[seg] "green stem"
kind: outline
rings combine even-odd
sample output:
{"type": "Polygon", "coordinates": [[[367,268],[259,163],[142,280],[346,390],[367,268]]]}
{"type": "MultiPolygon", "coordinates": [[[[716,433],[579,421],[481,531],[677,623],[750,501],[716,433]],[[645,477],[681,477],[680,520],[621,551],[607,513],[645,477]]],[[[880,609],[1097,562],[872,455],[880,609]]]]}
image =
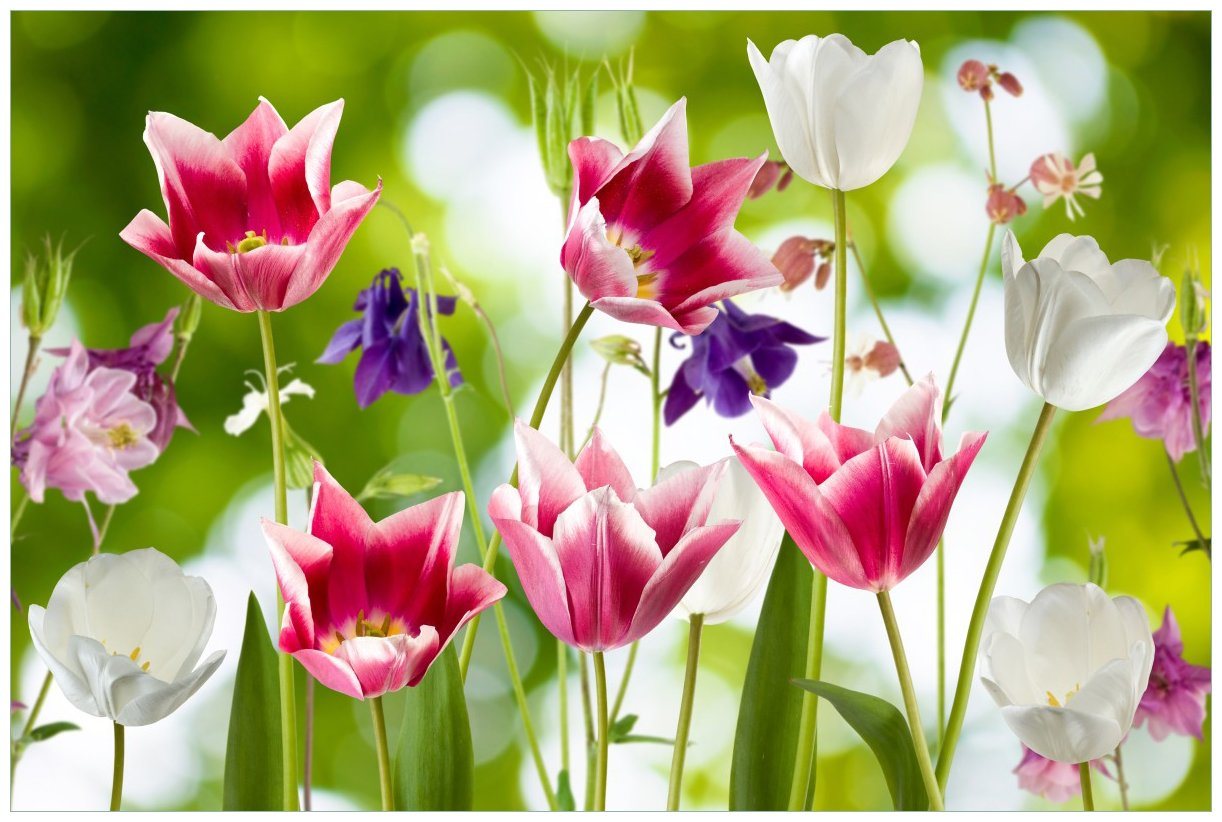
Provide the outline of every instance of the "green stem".
{"type": "Polygon", "coordinates": [[[692,614],[690,618],[687,660],[678,722],[674,744],[670,774],[667,811],[675,811],[679,809],[682,787],[683,772],[691,722],[696,681],[697,677],[703,619],[703,614],[692,614]]]}
{"type": "Polygon", "coordinates": [[[30,500],[28,495],[22,486],[20,500],[12,515],[10,530],[10,542],[14,539],[20,522],[26,511],[30,500]]]}
{"type": "MultiPolygon", "coordinates": [[[[53,679],[52,674],[48,671],[39,690],[38,694],[20,734],[19,740],[27,738],[34,727],[45,701],[53,679]]],[[[16,744],[12,747],[10,766],[10,792],[15,788],[14,780],[16,768],[24,752],[24,744],[16,744]]]]}
{"type": "Polygon", "coordinates": [[[985,620],[996,584],[1015,525],[1031,480],[1035,472],[1039,454],[1048,435],[1056,410],[1055,406],[1044,403],[1017,476],[983,575],[968,627],[955,693],[937,764],[937,776],[940,789],[945,790],[958,739],[964,720],[975,673],[978,651],[985,620]]]}
{"type": "Polygon", "coordinates": [[[944,810],[942,795],[934,770],[920,717],[919,708],[896,616],[888,592],[880,591],[877,597],[891,648],[912,736],[913,744],[918,764],[929,800],[931,810],[938,811],[944,810]]]}
{"type": "Polygon", "coordinates": [[[1206,539],[1193,512],[1180,478],[1178,472],[1176,464],[1170,453],[1164,448],[1165,455],[1174,486],[1187,518],[1200,545],[1204,548],[1207,544],[1206,539]]]}
{"type": "Polygon", "coordinates": [[[114,721],[114,754],[112,787],[109,811],[120,811],[122,797],[125,751],[124,726],[114,721]]]}
{"type": "MultiPolygon", "coordinates": [[[[567,646],[563,641],[556,639],[558,691],[558,705],[561,758],[561,770],[567,772],[570,764],[569,722],[567,666],[568,660],[567,646]]],[[[560,447],[571,460],[576,457],[575,440],[573,364],[571,358],[567,358],[561,374],[560,411],[561,420],[560,447]]],[[[574,313],[573,283],[567,272],[561,272],[563,281],[563,330],[566,338],[572,328],[574,313]]],[[[562,223],[562,233],[567,231],[569,191],[560,196],[562,223]]]]}
{"type": "Polygon", "coordinates": [[[847,224],[845,192],[837,190],[832,190],[835,231],[835,295],[833,353],[833,368],[830,401],[830,413],[833,420],[839,422],[841,415],[842,406],[845,360],[845,336],[847,297],[847,256],[842,252],[847,245],[847,224]]]}
{"type": "Polygon", "coordinates": [[[903,352],[897,344],[883,313],[880,302],[878,300],[869,280],[859,248],[855,242],[849,241],[849,247],[853,254],[855,262],[861,276],[862,284],[886,339],[900,354],[900,360],[899,367],[908,385],[912,385],[914,381],[903,358],[903,352]]]}
{"type": "Polygon", "coordinates": [[[1091,766],[1089,762],[1084,762],[1078,764],[1079,777],[1084,811],[1095,811],[1094,804],[1090,772],[1091,766]]]}
{"type": "Polygon", "coordinates": [[[583,440],[580,446],[574,450],[579,451],[592,439],[594,430],[599,424],[605,405],[609,376],[612,366],[612,362],[607,362],[603,369],[600,381],[600,388],[596,408],[591,423],[583,440]]]}
{"type": "Polygon", "coordinates": [[[1206,448],[1204,428],[1200,407],[1199,389],[1196,359],[1196,353],[1197,341],[1195,337],[1190,337],[1187,341],[1188,382],[1192,409],[1192,424],[1198,459],[1202,475],[1202,482],[1206,489],[1211,489],[1211,464],[1209,452],[1206,448]]]}
{"type": "Polygon", "coordinates": [[[1120,796],[1122,810],[1126,812],[1130,810],[1130,805],[1128,793],[1129,787],[1125,774],[1122,753],[1122,744],[1118,744],[1113,756],[1114,763],[1116,767],[1116,780],[1120,796]]]}
{"type": "MultiPolygon", "coordinates": [[[[267,311],[256,311],[261,337],[268,397],[268,416],[271,430],[275,519],[282,524],[287,524],[287,493],[284,444],[284,422],[281,409],[277,364],[270,315],[267,311]]],[[[296,810],[298,805],[297,788],[297,743],[293,657],[280,652],[278,662],[281,723],[283,806],[285,810],[296,810]]],[[[277,587],[278,615],[283,618],[284,603],[277,587]]]]}
{"type": "Polygon", "coordinates": [[[561,752],[561,771],[569,771],[570,755],[568,709],[568,682],[567,665],[568,659],[567,646],[562,640],[556,639],[557,661],[557,672],[559,695],[558,701],[560,742],[561,752]]]}
{"type": "Polygon", "coordinates": [[[638,650],[639,642],[634,642],[630,645],[623,675],[619,685],[611,711],[610,717],[613,724],[618,720],[627,691],[629,681],[633,672],[638,650]]]}
{"type": "Polygon", "coordinates": [[[940,748],[943,741],[946,710],[946,644],[945,640],[946,628],[945,587],[945,540],[940,538],[936,550],[936,613],[937,635],[936,641],[937,689],[937,739],[940,748]]]}
{"type": "Polygon", "coordinates": [[[607,767],[609,748],[608,728],[607,681],[603,652],[593,652],[594,679],[596,684],[597,702],[596,710],[598,742],[596,763],[593,811],[605,811],[606,800],[607,767]]]}
{"type": "Polygon", "coordinates": [[[997,225],[991,222],[987,233],[985,246],[968,311],[949,374],[944,395],[942,419],[944,425],[954,398],[952,392],[972,325],[982,288],[983,281],[987,271],[997,225]]]}
{"type": "Polygon", "coordinates": [[[382,701],[382,697],[374,697],[368,700],[370,708],[375,740],[375,744],[379,775],[381,806],[383,811],[394,811],[394,805],[390,758],[382,701]]]}
{"type": "Polygon", "coordinates": [[[989,154],[990,170],[990,183],[997,183],[997,172],[995,150],[995,143],[993,125],[991,114],[991,107],[988,99],[983,99],[986,122],[988,150],[989,154]]]}
{"type": "Polygon", "coordinates": [[[16,425],[28,386],[36,367],[41,340],[39,336],[31,334],[28,339],[28,351],[10,420],[10,442],[15,442],[17,431],[16,425]]]}
{"type": "Polygon", "coordinates": [[[591,693],[589,665],[585,655],[579,653],[582,698],[586,740],[586,774],[583,809],[588,812],[592,810],[596,767],[597,749],[597,741],[591,693]]]}

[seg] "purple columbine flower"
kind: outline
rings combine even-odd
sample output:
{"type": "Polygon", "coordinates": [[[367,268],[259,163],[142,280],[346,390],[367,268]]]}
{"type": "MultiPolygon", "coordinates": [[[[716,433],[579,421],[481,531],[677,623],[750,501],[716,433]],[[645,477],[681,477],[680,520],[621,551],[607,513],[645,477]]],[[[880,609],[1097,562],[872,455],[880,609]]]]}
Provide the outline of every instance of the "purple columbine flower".
{"type": "MultiPolygon", "coordinates": [[[[787,322],[761,314],[749,314],[725,299],[717,317],[702,333],[692,338],[691,354],[680,366],[667,393],[664,414],[666,424],[671,425],[693,407],[702,396],[712,405],[716,413],[724,417],[738,417],[751,410],[750,396],[754,394],[766,397],[792,375],[797,363],[797,353],[791,346],[813,344],[826,339],[808,333],[787,322]]],[[[671,344],[679,348],[678,339],[685,335],[677,334],[671,337],[671,344]]]]}
{"type": "MultiPolygon", "coordinates": [[[[1169,454],[1177,462],[1188,452],[1196,450],[1188,376],[1187,348],[1170,341],[1155,363],[1135,384],[1110,402],[1097,420],[1103,421],[1129,417],[1136,433],[1143,438],[1162,439],[1169,454]]],[[[1211,416],[1211,350],[1209,342],[1201,341],[1196,344],[1196,359],[1199,407],[1203,428],[1207,433],[1211,416]]]]}
{"type": "MultiPolygon", "coordinates": [[[[366,408],[388,391],[409,395],[420,393],[433,382],[434,372],[420,324],[420,303],[416,289],[402,287],[399,269],[391,268],[379,272],[368,288],[361,291],[353,308],[364,316],[341,324],[317,363],[337,364],[358,347],[362,353],[355,372],[354,385],[358,406],[366,408]]],[[[451,345],[442,339],[446,370],[452,388],[463,383],[451,345]]],[[[437,295],[436,299],[437,311],[443,315],[452,315],[457,298],[437,295]]]]}
{"type": "Polygon", "coordinates": [[[1140,726],[1145,722],[1152,738],[1161,742],[1170,732],[1202,739],[1202,727],[1206,712],[1206,695],[1211,689],[1211,673],[1209,668],[1190,664],[1183,659],[1183,644],[1179,628],[1170,607],[1166,606],[1162,626],[1153,634],[1154,646],[1154,660],[1147,687],[1141,699],[1135,715],[1134,726],[1140,726]]]}

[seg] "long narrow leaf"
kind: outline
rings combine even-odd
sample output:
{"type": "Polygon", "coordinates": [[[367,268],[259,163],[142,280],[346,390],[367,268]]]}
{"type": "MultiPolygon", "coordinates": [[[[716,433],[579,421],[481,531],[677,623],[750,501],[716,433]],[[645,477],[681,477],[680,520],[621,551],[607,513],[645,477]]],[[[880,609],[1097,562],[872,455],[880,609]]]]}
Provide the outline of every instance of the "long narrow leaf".
{"type": "Polygon", "coordinates": [[[283,810],[283,778],[277,654],[272,644],[257,600],[252,592],[249,598],[245,630],[234,686],[226,753],[223,790],[223,809],[228,810],[283,810]]]}
{"type": "Polygon", "coordinates": [[[394,792],[396,809],[402,811],[423,811],[472,810],[474,760],[468,715],[456,650],[452,644],[440,655],[419,685],[405,690],[404,714],[394,764],[394,792]]]}

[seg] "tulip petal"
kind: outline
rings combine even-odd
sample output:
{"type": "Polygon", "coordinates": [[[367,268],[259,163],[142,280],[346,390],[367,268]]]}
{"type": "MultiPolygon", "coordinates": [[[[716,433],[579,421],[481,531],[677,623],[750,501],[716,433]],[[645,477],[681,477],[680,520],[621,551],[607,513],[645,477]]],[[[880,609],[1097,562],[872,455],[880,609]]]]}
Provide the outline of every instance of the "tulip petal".
{"type": "Polygon", "coordinates": [[[283,236],[287,236],[292,245],[305,242],[315,224],[332,206],[330,194],[330,168],[332,147],[342,115],[344,103],[341,99],[315,109],[278,140],[271,149],[268,166],[271,189],[281,221],[283,236]]]}
{"type": "Polygon", "coordinates": [[[636,147],[624,157],[608,181],[597,189],[603,215],[609,224],[625,232],[638,234],[659,223],[690,200],[693,192],[692,174],[689,164],[685,98],[680,98],[642,138],[636,147]]]}
{"type": "Polygon", "coordinates": [[[931,555],[942,535],[954,501],[967,472],[985,441],[987,433],[964,433],[958,452],[954,456],[935,465],[922,486],[913,508],[906,532],[904,558],[899,570],[901,579],[910,575],[931,555]]]}
{"type": "Polygon", "coordinates": [[[608,236],[607,224],[600,210],[600,201],[593,197],[576,213],[561,252],[561,264],[585,299],[596,301],[609,297],[634,297],[637,292],[637,276],[630,257],[624,249],[611,242],[608,236]]]}
{"type": "MultiPolygon", "coordinates": [[[[465,624],[477,614],[504,598],[507,592],[507,587],[477,565],[465,564],[454,568],[449,581],[449,593],[442,622],[437,628],[440,640],[439,654],[465,624]]],[[[409,685],[417,684],[409,681],[409,685]]]]}
{"type": "Polygon", "coordinates": [[[266,310],[271,311],[280,310],[286,303],[285,295],[290,279],[307,252],[306,245],[289,246],[270,244],[242,253],[233,253],[229,251],[215,251],[207,247],[201,236],[192,259],[192,264],[230,295],[231,302],[242,311],[266,310]]]}
{"type": "Polygon", "coordinates": [[[451,574],[462,526],[465,498],[463,492],[451,492],[399,512],[375,524],[367,537],[364,563],[365,587],[369,609],[397,615],[412,625],[423,624],[427,615],[445,613],[451,574]]]}
{"type": "Polygon", "coordinates": [[[288,132],[287,127],[270,102],[260,96],[258,105],[245,121],[224,138],[223,143],[245,176],[247,210],[246,229],[262,234],[265,230],[270,237],[279,238],[281,234],[280,220],[272,193],[268,170],[272,149],[277,140],[288,132]]]}
{"type": "Polygon", "coordinates": [[[657,298],[677,316],[747,292],[780,285],[784,278],[765,254],[740,233],[731,228],[708,236],[674,259],[658,276],[656,283],[657,298]]]}
{"type": "Polygon", "coordinates": [[[1137,382],[1157,360],[1167,342],[1167,332],[1163,321],[1150,320],[1132,315],[1089,316],[1066,324],[1058,336],[1054,349],[1043,363],[1043,396],[1047,401],[1064,410],[1077,411],[1095,407],[1114,398],[1137,382]]]}
{"type": "Polygon", "coordinates": [[[314,294],[331,273],[356,229],[376,203],[382,191],[382,182],[379,178],[376,188],[371,191],[356,183],[350,182],[338,184],[331,195],[331,207],[314,225],[306,241],[304,253],[292,272],[283,296],[282,304],[273,310],[280,310],[294,306],[314,294]]]}
{"type": "Polygon", "coordinates": [[[982,668],[982,681],[999,707],[1015,704],[1046,704],[1046,695],[1036,690],[1028,671],[1026,649],[1013,633],[995,633],[987,636],[981,647],[983,663],[982,668]]]}
{"type": "Polygon", "coordinates": [[[330,545],[317,537],[297,531],[284,525],[263,518],[261,525],[271,557],[279,588],[285,603],[285,610],[278,646],[282,652],[293,653],[300,649],[314,647],[317,630],[326,630],[332,623],[329,612],[328,577],[333,551],[330,545]]]}
{"type": "Polygon", "coordinates": [[[926,473],[942,460],[942,436],[940,423],[942,414],[942,399],[941,394],[931,374],[922,378],[907,389],[885,414],[876,429],[875,442],[881,442],[890,437],[911,438],[915,445],[926,473]]]}
{"type": "Polygon", "coordinates": [[[578,456],[575,465],[584,482],[586,489],[591,491],[609,485],[621,501],[630,502],[636,496],[637,488],[626,465],[599,428],[595,426],[590,440],[578,456]]]}
{"type": "Polygon", "coordinates": [[[48,647],[44,629],[47,613],[43,607],[36,605],[30,605],[27,610],[28,621],[35,650],[46,665],[66,698],[77,708],[93,716],[105,716],[102,708],[98,705],[88,684],[84,679],[84,673],[75,656],[69,653],[66,638],[62,648],[52,649],[48,647]]]}
{"type": "Polygon", "coordinates": [[[574,631],[565,579],[552,541],[525,523],[513,518],[498,518],[497,513],[492,513],[493,522],[502,536],[528,601],[537,616],[550,633],[567,644],[575,646],[579,644],[574,631]]]}
{"type": "MultiPolygon", "coordinates": [[[[1096,586],[1062,583],[1047,586],[1032,600],[1020,628],[1019,638],[1028,650],[1029,668],[1033,680],[1063,703],[1067,701],[1065,697],[1083,687],[1093,671],[1091,612],[1103,612],[1118,623],[1118,615],[1108,596],[1096,586]]],[[[1118,655],[1127,657],[1128,647],[1121,647],[1118,655]]]]}
{"type": "Polygon", "coordinates": [[[643,520],[656,533],[656,544],[662,556],[666,556],[690,530],[706,524],[720,481],[726,470],[725,460],[713,464],[677,473],[672,476],[658,481],[653,487],[641,490],[637,495],[634,503],[643,520]]]}
{"type": "Polygon", "coordinates": [[[821,426],[810,423],[799,415],[768,399],[752,395],[751,401],[776,450],[798,464],[817,482],[823,482],[841,465],[843,460],[821,426]]]}
{"type": "MultiPolygon", "coordinates": [[[[766,60],[752,41],[748,40],[748,56],[762,93],[777,143],[786,162],[798,176],[816,185],[831,188],[835,181],[823,173],[816,159],[816,150],[810,127],[811,118],[808,109],[809,96],[800,89],[791,89],[784,75],[787,60],[795,50],[813,50],[820,39],[812,34],[799,41],[786,41],[776,46],[770,60],[766,60]]],[[[802,75],[810,78],[812,86],[809,90],[813,92],[813,72],[809,67],[802,75]]]]}
{"type": "Polygon", "coordinates": [[[1123,735],[1113,719],[1091,715],[1065,708],[1013,705],[1000,709],[1006,723],[1025,745],[1045,758],[1068,763],[1078,763],[1098,758],[1115,750],[1123,735]]]}
{"type": "MultiPolygon", "coordinates": [[[[212,654],[197,668],[168,684],[157,681],[158,686],[127,700],[115,718],[116,723],[126,726],[141,726],[151,724],[164,718],[176,710],[202,686],[218,669],[225,656],[225,651],[217,651],[212,654]]],[[[143,675],[152,678],[148,673],[143,675]]]]}
{"type": "Polygon", "coordinates": [[[707,306],[682,312],[673,312],[665,308],[655,300],[642,299],[634,297],[605,297],[592,301],[592,306],[603,313],[623,322],[646,325],[668,329],[690,335],[698,335],[718,317],[717,308],[707,306]]]}
{"type": "Polygon", "coordinates": [[[573,169],[573,190],[568,213],[574,216],[578,213],[579,208],[595,196],[597,191],[608,181],[623,159],[623,153],[614,143],[597,137],[580,137],[570,142],[568,149],[568,153],[573,169]]]}
{"type": "Polygon", "coordinates": [[[327,688],[362,701],[364,697],[360,682],[350,664],[332,655],[316,649],[302,649],[292,653],[293,657],[316,679],[327,688]]]}
{"type": "Polygon", "coordinates": [[[352,619],[369,606],[365,584],[365,561],[366,541],[373,527],[373,522],[358,502],[331,476],[320,462],[314,461],[314,490],[309,533],[331,546],[333,553],[327,579],[327,608],[331,624],[338,626],[352,619]]]}
{"type": "Polygon", "coordinates": [[[650,577],[639,597],[639,601],[627,632],[619,641],[620,646],[645,636],[671,613],[725,544],[739,529],[741,523],[737,521],[724,521],[709,525],[697,527],[686,533],[677,545],[666,556],[650,577]]]}
{"type": "Polygon", "coordinates": [[[546,536],[550,536],[557,517],[576,499],[586,493],[585,485],[578,471],[560,449],[543,435],[522,421],[516,420],[514,432],[517,449],[519,481],[518,490],[522,503],[520,520],[546,536]]]}
{"type": "Polygon", "coordinates": [[[438,635],[432,626],[425,625],[420,627],[418,636],[413,637],[403,634],[386,637],[363,636],[345,640],[335,651],[335,658],[349,665],[360,685],[362,698],[373,698],[399,689],[413,681],[418,682],[440,650],[438,635]]]}
{"type": "Polygon", "coordinates": [[[180,257],[169,228],[161,219],[147,209],[142,209],[120,233],[121,239],[159,264],[200,296],[224,308],[237,309],[236,305],[222,289],[184,258],[180,257]]]}

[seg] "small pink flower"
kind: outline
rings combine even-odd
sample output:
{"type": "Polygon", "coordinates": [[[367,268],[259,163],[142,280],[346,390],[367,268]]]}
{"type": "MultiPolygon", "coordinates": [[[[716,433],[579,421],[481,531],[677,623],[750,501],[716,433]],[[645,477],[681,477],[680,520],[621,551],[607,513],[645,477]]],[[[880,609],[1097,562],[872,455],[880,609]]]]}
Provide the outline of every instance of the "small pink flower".
{"type": "Polygon", "coordinates": [[[120,234],[127,243],[156,261],[200,296],[223,307],[247,313],[256,310],[279,311],[305,300],[319,288],[336,264],[350,237],[381,195],[381,181],[373,192],[350,180],[330,187],[331,152],[343,109],[342,99],[318,108],[289,130],[269,101],[261,99],[253,114],[223,140],[172,114],[154,111],[147,116],[144,138],[157,168],[169,223],[143,209],[120,234]]]}
{"type": "Polygon", "coordinates": [[[731,442],[742,463],[764,493],[803,554],[828,577],[847,586],[875,592],[889,590],[918,568],[931,554],[942,533],[958,489],[987,435],[980,433],[965,434],[955,455],[944,459],[940,426],[941,394],[930,375],[909,388],[884,416],[874,433],[834,423],[826,412],[813,423],[760,396],[751,399],[777,451],[731,442]]]}
{"type": "Polygon", "coordinates": [[[889,376],[897,370],[902,362],[902,358],[896,346],[886,341],[873,339],[867,335],[859,334],[854,337],[847,349],[845,359],[845,389],[852,397],[860,396],[868,383],[889,376]]]}
{"type": "Polygon", "coordinates": [[[962,90],[970,92],[977,92],[986,87],[990,81],[989,72],[984,63],[978,60],[967,60],[960,67],[957,74],[957,80],[962,90]]]}
{"type": "Polygon", "coordinates": [[[999,85],[1010,94],[1015,97],[1021,96],[1023,92],[1023,88],[1016,76],[1009,72],[1004,72],[997,74],[996,79],[998,85],[999,85]]]}
{"type": "Polygon", "coordinates": [[[1087,153],[1076,167],[1068,157],[1059,153],[1050,153],[1037,158],[1030,167],[1029,176],[1032,183],[1044,198],[1043,204],[1045,209],[1062,197],[1065,201],[1067,215],[1071,221],[1085,213],[1077,198],[1078,194],[1095,199],[1100,198],[1103,175],[1097,170],[1093,153],[1087,153]]]}
{"type": "Polygon", "coordinates": [[[1026,213],[1027,209],[1025,201],[1013,191],[1009,190],[1001,183],[995,183],[989,187],[988,197],[986,203],[986,213],[992,222],[999,225],[1003,225],[1026,213]]]}
{"type": "Polygon", "coordinates": [[[1157,741],[1161,741],[1172,733],[1202,739],[1202,728],[1206,713],[1206,695],[1211,689],[1211,673],[1209,668],[1190,664],[1183,659],[1183,644],[1179,628],[1171,609],[1167,605],[1162,625],[1153,635],[1155,649],[1153,666],[1147,687],[1141,699],[1134,720],[1136,727],[1146,723],[1151,737],[1157,741]]]}
{"type": "Polygon", "coordinates": [[[698,334],[717,317],[716,302],[743,293],[780,284],[782,277],[765,255],[733,227],[736,216],[766,158],[725,160],[690,168],[684,98],[679,100],[627,155],[609,141],[588,137],[577,138],[568,146],[575,177],[568,234],[561,252],[561,263],[583,296],[597,309],[620,320],[698,334]]]}
{"type": "Polygon", "coordinates": [[[706,524],[725,462],[684,471],[640,492],[623,462],[598,429],[574,463],[540,433],[519,421],[514,428],[519,462],[519,486],[501,485],[493,494],[488,510],[506,545],[528,599],[542,623],[557,638],[584,651],[607,651],[626,645],[646,635],[672,612],[716,553],[739,528],[738,520],[706,524]]]}
{"type": "MultiPolygon", "coordinates": [[[[1169,454],[1177,462],[1187,453],[1196,450],[1188,372],[1186,347],[1169,341],[1163,352],[1151,367],[1135,384],[1108,403],[1098,422],[1130,417],[1135,433],[1142,437],[1162,440],[1169,454]]],[[[1211,420],[1211,348],[1209,342],[1201,341],[1196,344],[1196,360],[1199,409],[1203,428],[1207,433],[1211,420]]]]}
{"type": "MultiPolygon", "coordinates": [[[[1054,803],[1062,803],[1080,794],[1081,786],[1078,765],[1060,762],[1045,758],[1023,745],[1023,757],[1013,771],[1018,777],[1018,787],[1054,803]]],[[[1092,767],[1105,776],[1111,777],[1103,759],[1096,759],[1091,762],[1092,767]]]]}
{"type": "Polygon", "coordinates": [[[102,503],[121,504],[138,493],[127,472],[152,464],[161,452],[148,438],[157,421],[153,407],[132,394],[137,378],[128,371],[104,367],[90,369],[88,353],[79,341],[73,341],[66,360],[55,370],[45,393],[37,400],[34,421],[19,440],[17,448],[22,454],[21,481],[34,501],[42,503],[46,487],[58,488],[69,500],[82,501],[91,490],[102,503]]]}
{"type": "Polygon", "coordinates": [[[280,650],[291,655],[324,686],[362,701],[417,684],[466,621],[504,597],[507,588],[475,564],[454,566],[463,517],[464,495],[456,491],[404,510],[375,523],[356,500],[315,461],[313,503],[308,534],[264,519],[262,526],[286,606],[279,641],[280,650]]]}
{"type": "Polygon", "coordinates": [[[771,258],[772,263],[780,272],[784,280],[778,288],[783,292],[792,291],[815,275],[815,287],[820,290],[825,286],[830,274],[829,260],[834,244],[828,241],[800,236],[794,236],[783,241],[771,258]]]}
{"type": "Polygon", "coordinates": [[[767,161],[760,168],[751,184],[747,194],[748,199],[757,199],[775,188],[783,175],[789,169],[785,163],[776,161],[767,161]]]}

